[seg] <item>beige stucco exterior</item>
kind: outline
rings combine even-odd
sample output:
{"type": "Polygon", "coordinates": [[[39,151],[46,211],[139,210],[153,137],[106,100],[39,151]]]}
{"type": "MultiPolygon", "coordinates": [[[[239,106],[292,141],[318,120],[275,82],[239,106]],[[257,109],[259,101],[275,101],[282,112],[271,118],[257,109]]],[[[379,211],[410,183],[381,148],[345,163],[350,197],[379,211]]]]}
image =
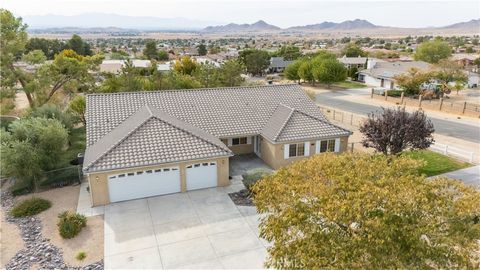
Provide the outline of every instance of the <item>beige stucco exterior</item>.
{"type": "Polygon", "coordinates": [[[181,191],[186,192],[186,167],[193,163],[216,161],[217,163],[217,186],[226,186],[230,184],[229,177],[229,157],[221,157],[223,158],[212,159],[208,159],[165,164],[154,166],[137,167],[125,169],[91,173],[87,174],[87,178],[89,183],[92,206],[105,205],[110,203],[109,197],[108,180],[108,176],[114,174],[134,172],[141,170],[155,169],[178,166],[180,171],[181,191]]]}
{"type": "Polygon", "coordinates": [[[251,136],[249,140],[250,143],[249,144],[237,145],[228,145],[228,139],[221,139],[222,142],[229,147],[230,150],[236,155],[246,154],[253,153],[254,151],[253,139],[251,136]]]}
{"type": "MultiPolygon", "coordinates": [[[[290,142],[275,144],[262,137],[261,138],[261,158],[271,167],[276,170],[291,163],[302,159],[307,156],[291,157],[285,160],[284,155],[284,145],[290,143],[290,142]]],[[[339,153],[346,151],[348,143],[348,136],[340,137],[340,144],[339,153]]],[[[316,140],[310,140],[310,156],[315,155],[316,145],[316,140]]],[[[303,143],[306,141],[299,141],[297,142],[291,142],[292,143],[303,143]]]]}

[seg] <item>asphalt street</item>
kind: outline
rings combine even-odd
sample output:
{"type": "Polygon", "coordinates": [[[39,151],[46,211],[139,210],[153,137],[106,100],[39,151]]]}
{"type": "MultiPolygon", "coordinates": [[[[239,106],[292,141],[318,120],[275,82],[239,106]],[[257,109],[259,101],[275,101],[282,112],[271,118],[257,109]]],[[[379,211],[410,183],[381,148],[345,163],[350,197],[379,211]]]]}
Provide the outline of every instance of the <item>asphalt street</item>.
{"type": "MultiPolygon", "coordinates": [[[[439,134],[472,142],[480,143],[480,126],[475,126],[432,117],[428,117],[432,122],[435,128],[435,132],[439,134]]],[[[344,93],[336,92],[327,92],[325,93],[317,94],[317,103],[321,105],[328,106],[341,110],[363,115],[368,115],[369,113],[381,111],[381,107],[374,104],[370,105],[348,101],[336,98],[336,97],[345,95],[344,93]]]]}

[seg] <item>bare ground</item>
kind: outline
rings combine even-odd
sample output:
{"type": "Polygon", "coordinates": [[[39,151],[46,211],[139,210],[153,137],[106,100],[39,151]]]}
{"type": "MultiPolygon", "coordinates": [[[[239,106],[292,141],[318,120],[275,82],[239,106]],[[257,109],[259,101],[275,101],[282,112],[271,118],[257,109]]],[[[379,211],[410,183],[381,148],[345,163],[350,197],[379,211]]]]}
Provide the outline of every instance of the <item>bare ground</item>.
{"type": "Polygon", "coordinates": [[[9,223],[5,220],[5,213],[3,208],[1,208],[0,213],[0,257],[0,268],[4,270],[5,266],[18,251],[24,248],[24,243],[21,237],[19,229],[15,224],[9,223]]]}
{"type": "Polygon", "coordinates": [[[77,186],[70,186],[61,188],[53,189],[43,192],[28,195],[17,198],[17,200],[32,197],[38,197],[50,200],[52,203],[52,207],[38,215],[43,225],[42,232],[43,236],[49,239],[52,243],[63,251],[64,261],[71,266],[84,266],[101,260],[104,256],[103,251],[104,235],[103,220],[103,216],[87,217],[87,225],[77,236],[72,239],[63,239],[59,234],[57,226],[58,214],[63,211],[69,210],[75,212],[78,200],[80,185],[77,186]],[[75,257],[80,251],[85,251],[87,256],[83,261],[78,261],[75,257]]]}

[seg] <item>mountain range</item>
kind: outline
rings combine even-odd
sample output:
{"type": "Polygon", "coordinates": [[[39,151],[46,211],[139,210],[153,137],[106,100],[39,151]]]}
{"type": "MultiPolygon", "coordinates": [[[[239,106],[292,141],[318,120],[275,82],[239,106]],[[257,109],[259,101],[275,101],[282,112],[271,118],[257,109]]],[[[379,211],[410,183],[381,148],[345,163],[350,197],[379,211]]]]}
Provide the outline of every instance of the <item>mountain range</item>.
{"type": "MultiPolygon", "coordinates": [[[[231,23],[226,25],[214,26],[208,26],[201,31],[206,32],[238,32],[236,31],[245,32],[268,31],[278,31],[278,30],[290,32],[314,31],[335,30],[341,31],[350,30],[362,29],[362,30],[391,28],[392,29],[403,29],[398,27],[378,26],[366,20],[358,19],[353,20],[349,20],[338,23],[325,21],[321,23],[301,26],[295,26],[283,29],[274,25],[269,24],[262,20],[252,24],[237,24],[231,23]]],[[[417,28],[420,29],[464,29],[471,28],[480,30],[480,19],[474,19],[467,22],[463,22],[441,27],[437,27],[417,28]]]]}

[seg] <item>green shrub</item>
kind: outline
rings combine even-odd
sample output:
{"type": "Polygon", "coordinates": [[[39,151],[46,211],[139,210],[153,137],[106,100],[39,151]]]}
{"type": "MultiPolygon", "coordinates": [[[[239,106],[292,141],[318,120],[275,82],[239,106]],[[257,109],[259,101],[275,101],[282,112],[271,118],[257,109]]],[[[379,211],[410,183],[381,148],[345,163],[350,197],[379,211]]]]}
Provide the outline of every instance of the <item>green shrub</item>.
{"type": "Polygon", "coordinates": [[[39,198],[30,198],[32,199],[27,199],[16,204],[13,208],[10,213],[13,217],[22,217],[35,215],[48,209],[51,207],[51,202],[47,200],[39,198]]]}
{"type": "Polygon", "coordinates": [[[259,168],[248,171],[242,175],[243,179],[243,183],[248,190],[251,191],[251,187],[259,180],[271,174],[271,171],[267,169],[259,168]]]}
{"type": "Polygon", "coordinates": [[[82,228],[86,226],[87,221],[85,216],[80,214],[75,213],[68,211],[64,211],[58,215],[59,220],[57,224],[61,237],[69,239],[75,237],[82,229],[82,228]]]}
{"type": "Polygon", "coordinates": [[[30,193],[33,189],[32,182],[30,181],[24,180],[26,181],[18,181],[18,178],[16,182],[10,189],[10,190],[13,196],[17,196],[24,195],[30,193]]]}
{"type": "Polygon", "coordinates": [[[86,256],[86,252],[82,251],[80,251],[76,256],[75,258],[80,261],[84,260],[85,259],[87,255],[86,256]]]}
{"type": "Polygon", "coordinates": [[[400,97],[402,92],[404,91],[400,90],[388,90],[387,92],[387,96],[394,97],[400,97]]]}

